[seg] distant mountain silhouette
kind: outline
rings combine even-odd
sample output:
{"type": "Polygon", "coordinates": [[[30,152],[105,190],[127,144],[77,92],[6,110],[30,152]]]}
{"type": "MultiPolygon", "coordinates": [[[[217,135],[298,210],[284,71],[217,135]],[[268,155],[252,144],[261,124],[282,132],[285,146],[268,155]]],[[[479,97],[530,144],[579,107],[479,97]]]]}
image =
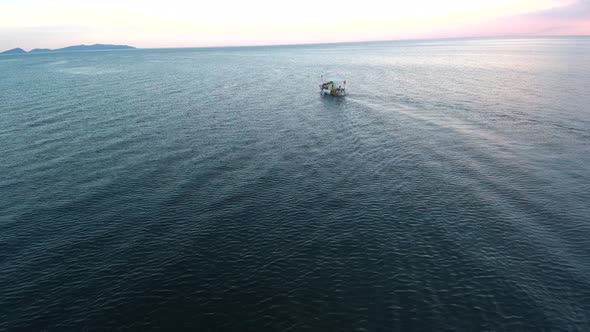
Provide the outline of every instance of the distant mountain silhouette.
{"type": "Polygon", "coordinates": [[[34,49],[29,52],[30,53],[36,53],[49,52],[53,51],[50,49],[34,49]]]}
{"type": "Polygon", "coordinates": [[[71,46],[59,49],[53,50],[55,52],[59,52],[82,51],[105,50],[111,50],[130,49],[134,49],[136,48],[131,46],[125,45],[119,45],[99,44],[95,44],[93,45],[79,45],[71,46]]]}
{"type": "MultiPolygon", "coordinates": [[[[37,53],[70,52],[88,51],[111,50],[122,50],[135,49],[135,47],[124,45],[97,44],[96,44],[92,45],[78,45],[57,49],[33,49],[28,53],[37,53]]],[[[26,54],[27,52],[20,48],[16,48],[0,53],[1,54],[26,54]]]]}
{"type": "Polygon", "coordinates": [[[19,54],[24,54],[28,53],[24,50],[20,48],[16,48],[2,52],[0,52],[0,54],[12,55],[19,54]]]}

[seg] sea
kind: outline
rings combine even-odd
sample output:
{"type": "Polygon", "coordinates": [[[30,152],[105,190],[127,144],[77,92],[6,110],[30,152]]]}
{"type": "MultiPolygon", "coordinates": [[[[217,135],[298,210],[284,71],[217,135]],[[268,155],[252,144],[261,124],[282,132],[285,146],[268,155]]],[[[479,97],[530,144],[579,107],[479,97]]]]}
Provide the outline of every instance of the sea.
{"type": "Polygon", "coordinates": [[[0,331],[184,330],[203,331],[590,331],[590,37],[537,37],[403,41],[286,46],[128,50],[0,56],[0,331]],[[337,75],[346,79],[347,97],[320,96],[320,75],[337,75]]]}

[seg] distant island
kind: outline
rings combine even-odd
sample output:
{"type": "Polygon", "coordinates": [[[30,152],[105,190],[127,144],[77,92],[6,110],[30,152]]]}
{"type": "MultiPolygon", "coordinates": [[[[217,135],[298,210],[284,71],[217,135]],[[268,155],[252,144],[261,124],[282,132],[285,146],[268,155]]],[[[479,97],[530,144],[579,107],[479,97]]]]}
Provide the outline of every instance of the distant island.
{"type": "Polygon", "coordinates": [[[24,50],[20,48],[16,48],[14,49],[10,49],[12,50],[5,51],[1,53],[0,54],[12,55],[19,54],[24,54],[28,53],[24,50]]]}
{"type": "Polygon", "coordinates": [[[124,45],[97,44],[96,44],[92,45],[81,45],[69,46],[64,48],[54,49],[34,49],[29,52],[26,51],[21,48],[17,48],[5,51],[0,53],[0,55],[15,55],[33,53],[42,53],[65,52],[93,51],[112,50],[123,50],[136,49],[135,47],[124,45]]]}

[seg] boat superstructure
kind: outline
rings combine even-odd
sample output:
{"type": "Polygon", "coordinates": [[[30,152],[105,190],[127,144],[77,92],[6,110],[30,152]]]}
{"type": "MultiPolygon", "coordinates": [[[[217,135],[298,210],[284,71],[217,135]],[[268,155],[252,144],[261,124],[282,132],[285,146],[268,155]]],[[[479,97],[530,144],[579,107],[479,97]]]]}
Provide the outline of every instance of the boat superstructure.
{"type": "Polygon", "coordinates": [[[327,77],[325,80],[323,75],[321,81],[320,87],[322,95],[341,96],[345,96],[346,92],[346,80],[339,77],[327,77]]]}

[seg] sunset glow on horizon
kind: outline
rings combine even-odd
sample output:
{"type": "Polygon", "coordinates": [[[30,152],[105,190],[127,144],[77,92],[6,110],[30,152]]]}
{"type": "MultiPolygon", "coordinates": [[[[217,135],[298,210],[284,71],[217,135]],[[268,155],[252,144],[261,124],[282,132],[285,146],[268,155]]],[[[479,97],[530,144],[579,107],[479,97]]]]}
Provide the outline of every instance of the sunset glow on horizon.
{"type": "Polygon", "coordinates": [[[436,1],[432,0],[396,1],[371,0],[359,1],[337,1],[335,5],[308,0],[292,1],[278,1],[256,0],[250,1],[228,0],[204,4],[181,0],[155,1],[117,0],[89,1],[56,0],[51,2],[35,0],[0,0],[0,50],[18,47],[27,48],[55,48],[76,44],[111,43],[129,44],[139,47],[175,47],[309,43],[355,41],[432,38],[501,36],[512,35],[590,35],[590,0],[462,0],[436,1]]]}

